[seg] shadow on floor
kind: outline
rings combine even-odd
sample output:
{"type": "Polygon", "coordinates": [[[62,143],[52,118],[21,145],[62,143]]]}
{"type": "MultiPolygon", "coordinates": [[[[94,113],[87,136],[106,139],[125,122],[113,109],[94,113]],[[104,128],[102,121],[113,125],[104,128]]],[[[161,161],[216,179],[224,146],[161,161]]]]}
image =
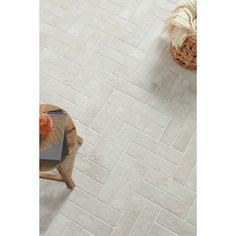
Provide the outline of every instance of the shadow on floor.
{"type": "Polygon", "coordinates": [[[46,232],[50,224],[57,214],[72,191],[68,189],[64,183],[52,181],[44,180],[40,180],[40,233],[43,234],[46,232]]]}

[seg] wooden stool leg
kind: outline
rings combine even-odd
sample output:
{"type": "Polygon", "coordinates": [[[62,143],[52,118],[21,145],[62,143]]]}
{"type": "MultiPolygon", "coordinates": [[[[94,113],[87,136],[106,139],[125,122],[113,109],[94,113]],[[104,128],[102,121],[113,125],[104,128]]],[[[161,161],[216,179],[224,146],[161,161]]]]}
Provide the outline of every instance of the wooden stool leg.
{"type": "Polygon", "coordinates": [[[77,136],[77,140],[78,144],[82,144],[83,143],[83,139],[78,135],[77,136]]]}
{"type": "Polygon", "coordinates": [[[64,165],[63,164],[63,163],[57,167],[57,169],[61,175],[64,181],[68,188],[72,189],[76,186],[75,185],[71,177],[67,171],[64,165]]]}

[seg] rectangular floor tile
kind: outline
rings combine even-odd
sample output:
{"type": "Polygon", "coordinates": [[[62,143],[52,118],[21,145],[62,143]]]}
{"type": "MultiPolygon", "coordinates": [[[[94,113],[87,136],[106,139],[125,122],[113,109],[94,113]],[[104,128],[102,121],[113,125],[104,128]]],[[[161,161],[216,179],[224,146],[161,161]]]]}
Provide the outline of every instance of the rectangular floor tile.
{"type": "Polygon", "coordinates": [[[124,180],[121,186],[113,199],[111,203],[111,206],[121,212],[122,212],[126,209],[129,204],[129,201],[131,197],[134,193],[142,181],[147,168],[137,162],[132,165],[129,175],[124,180]]]}
{"type": "Polygon", "coordinates": [[[156,155],[140,146],[135,143],[132,142],[128,147],[126,151],[126,153],[135,159],[144,164],[150,167],[154,168],[158,170],[162,173],[167,175],[168,176],[174,176],[175,172],[177,167],[173,164],[171,162],[164,160],[166,159],[161,158],[157,155],[156,155]]]}
{"type": "Polygon", "coordinates": [[[153,225],[149,234],[147,235],[152,236],[157,236],[155,235],[162,236],[176,236],[178,235],[173,232],[169,230],[158,224],[153,224],[153,225]]]}
{"type": "Polygon", "coordinates": [[[143,117],[143,118],[148,120],[161,127],[166,127],[169,121],[169,117],[158,111],[154,110],[135,100],[127,97],[124,102],[123,105],[127,108],[143,117]]]}
{"type": "Polygon", "coordinates": [[[116,224],[120,216],[121,215],[107,206],[103,203],[96,199],[90,196],[84,192],[76,188],[76,189],[73,190],[72,194],[70,194],[69,199],[73,201],[77,205],[82,208],[99,218],[101,219],[110,225],[113,226],[116,224]]]}
{"type": "Polygon", "coordinates": [[[187,180],[187,179],[191,173],[192,169],[194,166],[196,162],[196,137],[194,136],[191,141],[187,149],[182,161],[181,161],[180,165],[177,170],[175,175],[175,179],[179,182],[180,182],[184,184],[187,180]]]}
{"type": "Polygon", "coordinates": [[[129,206],[126,211],[122,216],[119,221],[112,233],[111,235],[114,236],[121,236],[128,235],[136,221],[141,213],[142,209],[142,205],[140,204],[140,200],[137,196],[133,196],[133,197],[130,202],[129,206]]]}
{"type": "Polygon", "coordinates": [[[151,94],[144,90],[128,82],[117,76],[113,76],[108,82],[109,85],[115,89],[116,89],[144,103],[148,101],[148,100],[151,95],[151,94]]]}
{"type": "Polygon", "coordinates": [[[118,66],[113,72],[113,74],[122,78],[123,79],[124,79],[138,87],[147,91],[148,92],[152,93],[155,91],[156,87],[156,85],[150,81],[149,81],[147,77],[142,75],[138,73],[128,69],[124,66],[118,66]]]}
{"type": "Polygon", "coordinates": [[[143,182],[143,183],[136,192],[140,194],[144,197],[166,209],[172,212],[176,215],[182,218],[183,218],[186,216],[189,209],[189,206],[180,201],[158,188],[153,188],[150,184],[143,182]]]}
{"type": "Polygon", "coordinates": [[[116,195],[117,192],[123,180],[127,179],[127,177],[129,174],[130,169],[133,163],[133,161],[129,158],[124,158],[118,162],[116,167],[111,173],[111,174],[106,182],[103,186],[98,196],[98,198],[107,204],[110,204],[116,195]]]}
{"type": "Polygon", "coordinates": [[[148,121],[144,119],[138,115],[134,113],[123,107],[120,107],[117,111],[116,113],[116,117],[123,121],[131,126],[136,128],[148,135],[155,139],[158,139],[163,131],[163,129],[148,121]]]}
{"type": "Polygon", "coordinates": [[[85,228],[90,231],[96,235],[103,236],[109,236],[112,231],[112,227],[111,227],[99,220],[95,217],[90,214],[84,210],[75,205],[74,203],[67,201],[61,210],[62,214],[66,216],[81,226],[85,228]]]}
{"type": "Polygon", "coordinates": [[[82,172],[89,176],[90,177],[101,183],[105,183],[110,174],[110,173],[105,170],[99,166],[97,165],[93,162],[89,161],[89,159],[80,155],[78,155],[76,156],[75,167],[77,168],[82,172]]]}
{"type": "Polygon", "coordinates": [[[162,211],[158,217],[157,222],[167,228],[171,230],[177,234],[184,236],[196,236],[196,229],[195,227],[179,218],[178,217],[171,214],[166,211],[162,211]]]}
{"type": "Polygon", "coordinates": [[[82,173],[81,171],[74,169],[73,171],[72,178],[77,186],[88,193],[94,196],[97,196],[102,186],[102,185],[90,177],[82,173]]]}
{"type": "Polygon", "coordinates": [[[192,205],[193,202],[196,196],[195,192],[194,192],[187,188],[183,185],[166,176],[151,168],[146,174],[144,179],[150,183],[160,188],[166,192],[174,196],[180,200],[190,205],[192,205]]]}
{"type": "Polygon", "coordinates": [[[139,145],[152,152],[169,161],[175,163],[173,164],[178,164],[180,161],[183,155],[179,152],[168,146],[160,142],[154,140],[142,134],[138,133],[135,133],[137,134],[133,137],[133,141],[139,145]]]}
{"type": "Polygon", "coordinates": [[[117,91],[114,91],[109,98],[102,108],[99,113],[96,117],[91,126],[92,129],[99,133],[102,133],[106,127],[107,123],[111,120],[114,114],[119,107],[123,100],[124,96],[123,94],[117,91]]]}

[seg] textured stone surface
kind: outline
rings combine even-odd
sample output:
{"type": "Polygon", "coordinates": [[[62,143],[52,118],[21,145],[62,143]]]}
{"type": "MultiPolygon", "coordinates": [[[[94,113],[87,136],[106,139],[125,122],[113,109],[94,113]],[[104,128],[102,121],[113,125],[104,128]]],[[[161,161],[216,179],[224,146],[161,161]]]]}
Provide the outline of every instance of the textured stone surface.
{"type": "Polygon", "coordinates": [[[73,191],[68,190],[64,184],[41,180],[40,199],[41,236],[74,236],[104,236],[108,235],[133,236],[192,236],[196,235],[196,73],[182,68],[173,61],[169,52],[169,45],[162,31],[165,19],[176,5],[179,0],[40,0],[40,11],[40,94],[40,101],[60,106],[70,113],[75,123],[78,132],[85,141],[77,154],[73,174],[76,186],[73,191]]]}

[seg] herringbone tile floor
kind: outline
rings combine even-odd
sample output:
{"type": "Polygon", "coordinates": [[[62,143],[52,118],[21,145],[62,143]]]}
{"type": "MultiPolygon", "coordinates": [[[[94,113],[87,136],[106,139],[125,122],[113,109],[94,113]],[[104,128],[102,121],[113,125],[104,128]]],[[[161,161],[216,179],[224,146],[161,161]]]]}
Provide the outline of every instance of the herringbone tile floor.
{"type": "Polygon", "coordinates": [[[172,61],[166,37],[162,32],[164,20],[179,0],[40,0],[40,31],[41,44],[40,85],[41,101],[58,105],[68,111],[74,119],[78,131],[85,141],[78,153],[72,177],[76,183],[76,188],[71,192],[63,184],[41,180],[41,189],[40,193],[41,235],[50,236],[96,235],[103,236],[147,235],[154,236],[196,236],[196,91],[196,72],[184,70],[172,61]]]}

